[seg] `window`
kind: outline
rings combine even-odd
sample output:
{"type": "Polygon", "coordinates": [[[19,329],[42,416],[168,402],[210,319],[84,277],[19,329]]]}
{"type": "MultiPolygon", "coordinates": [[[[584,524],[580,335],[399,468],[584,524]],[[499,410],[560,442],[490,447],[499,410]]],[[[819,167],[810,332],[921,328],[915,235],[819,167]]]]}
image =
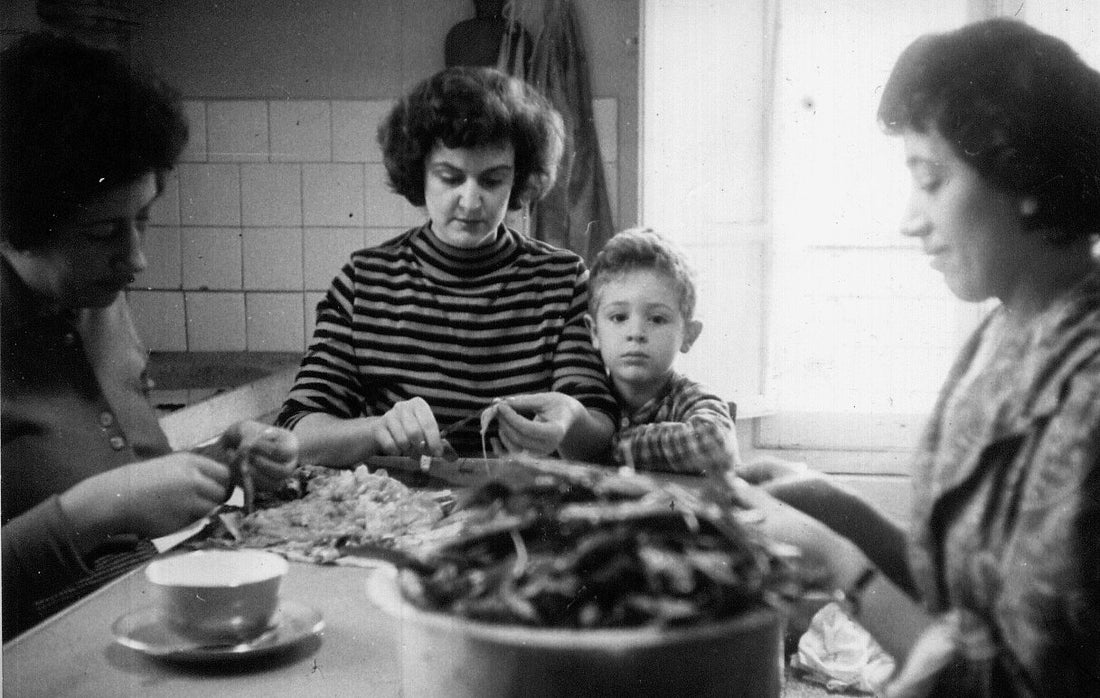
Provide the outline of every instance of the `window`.
{"type": "Polygon", "coordinates": [[[781,3],[777,12],[771,123],[771,201],[774,250],[766,387],[783,412],[899,413],[904,414],[927,412],[962,338],[968,334],[979,315],[975,308],[954,300],[938,276],[922,258],[917,241],[903,239],[897,231],[909,188],[900,139],[884,136],[875,119],[880,91],[900,51],[920,34],[952,28],[966,22],[966,4],[953,0],[919,0],[903,3],[851,0],[840,5],[824,0],[781,3]]]}
{"type": "Polygon", "coordinates": [[[759,445],[770,448],[909,450],[959,347],[991,305],[959,303],[921,255],[918,244],[897,233],[908,189],[900,139],[884,136],[874,119],[880,90],[901,50],[920,34],[954,28],[975,17],[1011,14],[1070,41],[1092,65],[1100,65],[1100,4],[1089,0],[910,0],[902,3],[877,0],[760,0],[731,3],[714,0],[643,0],[641,211],[643,222],[679,239],[700,269],[700,312],[706,329],[682,367],[734,399],[764,393],[778,414],[761,422],[759,445]]]}

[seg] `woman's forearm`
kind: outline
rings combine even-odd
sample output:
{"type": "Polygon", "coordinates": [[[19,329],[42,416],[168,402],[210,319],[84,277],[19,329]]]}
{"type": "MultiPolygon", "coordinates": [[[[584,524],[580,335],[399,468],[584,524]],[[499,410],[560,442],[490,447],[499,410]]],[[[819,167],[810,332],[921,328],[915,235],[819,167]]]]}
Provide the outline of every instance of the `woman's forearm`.
{"type": "MultiPolygon", "coordinates": [[[[854,542],[877,568],[908,596],[915,597],[917,592],[909,570],[907,555],[907,535],[902,527],[869,502],[850,490],[841,488],[842,501],[836,512],[848,520],[840,532],[854,542]]],[[[826,520],[827,525],[837,530],[837,526],[826,520]]],[[[838,519],[838,515],[832,515],[832,519],[838,519]]]]}
{"type": "Polygon", "coordinates": [[[379,419],[370,417],[344,419],[322,413],[312,413],[300,419],[294,427],[293,432],[298,439],[299,447],[299,462],[336,467],[348,467],[359,463],[376,450],[370,436],[369,421],[379,419]]]}
{"type": "Polygon", "coordinates": [[[832,478],[816,477],[798,477],[778,480],[765,487],[776,497],[819,521],[851,541],[869,558],[878,569],[909,595],[915,596],[916,592],[909,570],[906,553],[907,537],[902,527],[852,490],[837,484],[832,478]]]}
{"type": "Polygon", "coordinates": [[[869,632],[888,654],[901,666],[920,635],[931,624],[932,619],[908,593],[883,575],[877,575],[863,591],[859,601],[859,612],[855,620],[869,632]]]}
{"type": "Polygon", "coordinates": [[[851,541],[826,528],[816,531],[811,527],[803,531],[805,547],[823,557],[832,573],[831,583],[836,590],[844,593],[848,602],[846,612],[853,614],[855,620],[869,632],[883,648],[901,664],[921,634],[932,622],[930,617],[905,589],[898,586],[851,541]],[[859,588],[861,579],[869,570],[874,570],[869,582],[859,588]]]}
{"type": "Polygon", "coordinates": [[[611,419],[602,413],[586,409],[575,421],[560,443],[558,451],[563,458],[593,462],[600,462],[607,458],[614,429],[611,419]]]}
{"type": "Polygon", "coordinates": [[[58,501],[62,514],[73,533],[72,542],[81,555],[86,555],[106,540],[109,536],[123,531],[122,498],[116,488],[110,487],[110,478],[99,476],[85,479],[60,495],[58,501]]]}

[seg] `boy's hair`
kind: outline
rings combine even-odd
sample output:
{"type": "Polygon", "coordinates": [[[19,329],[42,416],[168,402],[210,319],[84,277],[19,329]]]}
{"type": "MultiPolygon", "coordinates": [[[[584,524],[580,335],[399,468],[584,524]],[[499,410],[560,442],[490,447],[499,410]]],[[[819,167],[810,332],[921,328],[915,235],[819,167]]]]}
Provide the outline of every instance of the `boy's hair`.
{"type": "Polygon", "coordinates": [[[590,275],[590,294],[589,303],[590,311],[594,316],[598,309],[602,288],[607,282],[626,273],[641,270],[653,270],[664,274],[673,280],[679,294],[679,308],[685,321],[693,320],[696,298],[695,275],[685,255],[676,245],[650,228],[633,228],[618,233],[607,242],[594,261],[590,275]]]}

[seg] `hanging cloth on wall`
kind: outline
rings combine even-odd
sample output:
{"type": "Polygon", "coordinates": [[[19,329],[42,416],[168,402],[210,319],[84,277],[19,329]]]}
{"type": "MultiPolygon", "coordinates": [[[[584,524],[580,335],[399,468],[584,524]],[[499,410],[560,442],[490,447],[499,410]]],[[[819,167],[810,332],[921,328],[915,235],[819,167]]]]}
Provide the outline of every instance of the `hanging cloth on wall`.
{"type": "Polygon", "coordinates": [[[533,237],[574,251],[590,262],[614,231],[605,175],[594,120],[588,65],[582,36],[571,0],[541,0],[543,4],[543,25],[536,38],[533,53],[527,62],[522,48],[516,50],[513,44],[502,45],[498,66],[514,75],[523,77],[542,92],[562,115],[566,132],[565,149],[555,186],[544,198],[532,206],[527,231],[533,237]]]}
{"type": "Polygon", "coordinates": [[[451,28],[445,38],[444,53],[446,66],[496,66],[502,61],[520,66],[525,72],[532,51],[533,39],[520,23],[512,21],[503,15],[504,0],[475,0],[475,17],[459,22],[451,28]]]}

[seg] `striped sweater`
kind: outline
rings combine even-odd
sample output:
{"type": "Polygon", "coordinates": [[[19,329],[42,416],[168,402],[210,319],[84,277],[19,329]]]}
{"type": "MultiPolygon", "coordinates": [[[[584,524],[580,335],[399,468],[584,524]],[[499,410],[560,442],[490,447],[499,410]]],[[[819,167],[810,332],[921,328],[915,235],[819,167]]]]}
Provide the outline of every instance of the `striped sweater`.
{"type": "MultiPolygon", "coordinates": [[[[496,397],[556,390],[573,396],[585,406],[617,419],[617,408],[602,365],[582,318],[587,306],[587,269],[578,255],[523,236],[502,225],[493,244],[477,249],[458,249],[441,242],[425,224],[382,244],[353,253],[317,308],[317,328],[276,424],[291,428],[307,413],[321,412],[342,418],[382,415],[400,401],[419,396],[430,405],[441,429],[490,403],[496,397]]],[[[480,426],[476,424],[447,437],[460,455],[479,455],[482,451],[480,426]]]]}

